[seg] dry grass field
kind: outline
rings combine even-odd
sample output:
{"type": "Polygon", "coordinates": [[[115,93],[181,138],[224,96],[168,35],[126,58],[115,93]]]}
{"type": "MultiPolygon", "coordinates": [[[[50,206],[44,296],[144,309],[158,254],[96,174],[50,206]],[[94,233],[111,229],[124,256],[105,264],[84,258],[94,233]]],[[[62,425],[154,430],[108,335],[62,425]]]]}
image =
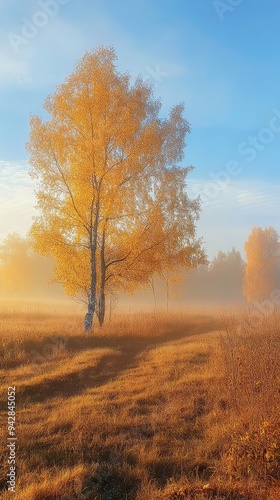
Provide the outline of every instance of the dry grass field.
{"type": "Polygon", "coordinates": [[[150,314],[118,315],[92,336],[85,336],[81,330],[82,320],[78,315],[2,310],[0,315],[1,433],[1,456],[0,495],[3,500],[14,498],[18,500],[86,499],[115,500],[164,500],[195,499],[275,500],[280,498],[280,317],[276,314],[261,318],[251,317],[248,313],[228,314],[150,314]],[[16,463],[17,473],[15,494],[7,491],[7,386],[16,386],[16,463]]]}

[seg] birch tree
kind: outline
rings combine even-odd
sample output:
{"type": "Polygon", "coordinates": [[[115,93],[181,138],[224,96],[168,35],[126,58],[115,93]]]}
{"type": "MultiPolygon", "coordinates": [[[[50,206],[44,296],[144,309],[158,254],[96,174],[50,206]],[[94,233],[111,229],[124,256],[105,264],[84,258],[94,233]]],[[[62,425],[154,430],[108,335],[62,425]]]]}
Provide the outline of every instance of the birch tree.
{"type": "Polygon", "coordinates": [[[139,78],[132,84],[129,74],[119,72],[116,65],[116,55],[113,48],[98,47],[78,61],[73,72],[46,100],[44,107],[50,118],[45,120],[37,116],[31,116],[31,128],[28,149],[30,155],[31,175],[37,182],[36,194],[38,214],[35,219],[31,232],[36,250],[45,255],[53,255],[56,263],[55,276],[70,297],[81,294],[86,298],[87,310],[84,322],[85,331],[91,331],[95,313],[101,325],[104,321],[106,295],[109,291],[132,290],[148,282],[153,274],[178,265],[194,266],[205,257],[200,240],[196,238],[195,225],[200,209],[198,200],[189,200],[186,190],[186,178],[191,168],[181,167],[186,135],[189,131],[189,125],[183,115],[185,107],[181,104],[172,107],[168,118],[160,118],[161,102],[154,98],[151,84],[139,78]]]}

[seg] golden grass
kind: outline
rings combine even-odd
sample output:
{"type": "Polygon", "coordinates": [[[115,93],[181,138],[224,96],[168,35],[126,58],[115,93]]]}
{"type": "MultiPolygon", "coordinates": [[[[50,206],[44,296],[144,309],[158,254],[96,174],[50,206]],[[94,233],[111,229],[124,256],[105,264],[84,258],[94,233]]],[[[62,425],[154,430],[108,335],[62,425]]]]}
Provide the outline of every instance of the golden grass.
{"type": "Polygon", "coordinates": [[[7,312],[0,317],[1,339],[1,421],[0,440],[4,443],[0,485],[3,500],[7,500],[11,494],[6,491],[7,457],[6,401],[8,384],[17,387],[17,500],[85,499],[116,500],[198,499],[276,500],[280,494],[279,390],[280,386],[280,330],[278,317],[274,316],[255,322],[247,316],[228,316],[188,314],[148,315],[143,312],[130,316],[120,315],[101,330],[97,328],[93,336],[85,336],[81,329],[81,316],[7,312]]]}

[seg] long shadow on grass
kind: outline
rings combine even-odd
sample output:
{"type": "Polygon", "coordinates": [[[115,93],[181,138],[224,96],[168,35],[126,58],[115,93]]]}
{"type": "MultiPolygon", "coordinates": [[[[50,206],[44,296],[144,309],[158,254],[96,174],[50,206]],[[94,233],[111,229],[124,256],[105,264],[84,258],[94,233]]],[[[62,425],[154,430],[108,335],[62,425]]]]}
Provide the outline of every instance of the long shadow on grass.
{"type": "MultiPolygon", "coordinates": [[[[209,332],[216,330],[219,326],[218,321],[213,318],[209,318],[201,324],[194,322],[177,326],[176,331],[170,326],[164,335],[146,338],[127,336],[128,337],[77,336],[72,336],[68,337],[67,347],[71,354],[74,355],[82,351],[106,348],[119,350],[110,354],[105,354],[95,366],[88,366],[71,373],[63,375],[52,380],[51,376],[41,382],[27,386],[21,388],[20,397],[21,401],[26,403],[26,399],[35,402],[42,402],[50,398],[57,397],[71,397],[79,394],[89,388],[99,387],[117,378],[126,370],[137,366],[139,355],[156,347],[160,347],[169,342],[179,341],[182,339],[209,332]]],[[[63,363],[63,360],[57,362],[63,363]]]]}

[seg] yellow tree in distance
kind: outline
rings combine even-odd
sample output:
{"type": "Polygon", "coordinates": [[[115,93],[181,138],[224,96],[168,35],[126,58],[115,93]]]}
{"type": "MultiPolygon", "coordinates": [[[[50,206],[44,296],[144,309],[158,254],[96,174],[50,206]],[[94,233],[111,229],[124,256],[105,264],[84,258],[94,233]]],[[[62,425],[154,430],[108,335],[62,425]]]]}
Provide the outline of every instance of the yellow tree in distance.
{"type": "Polygon", "coordinates": [[[44,121],[35,115],[31,117],[30,141],[27,147],[30,155],[31,176],[37,180],[37,208],[39,212],[31,229],[36,250],[43,255],[52,255],[56,261],[55,276],[69,296],[83,296],[88,304],[84,324],[85,331],[92,331],[94,313],[98,316],[100,324],[104,322],[106,297],[112,291],[132,291],[150,281],[152,275],[181,266],[194,267],[205,259],[200,239],[196,238],[195,222],[199,216],[200,208],[198,200],[189,200],[186,191],[186,177],[192,167],[180,167],[189,126],[183,116],[184,106],[180,104],[172,108],[168,119],[160,119],[161,102],[154,98],[152,85],[138,77],[132,86],[129,74],[118,72],[116,65],[116,55],[113,48],[102,46],[86,54],[77,63],[74,71],[46,100],[44,106],[51,119],[44,121]]]}
{"type": "Polygon", "coordinates": [[[269,297],[272,291],[276,289],[279,276],[280,258],[280,249],[279,236],[276,230],[271,226],[267,228],[253,227],[247,241],[244,246],[246,254],[246,262],[243,286],[243,292],[248,301],[258,300],[262,300],[269,297]]]}
{"type": "Polygon", "coordinates": [[[29,256],[30,248],[28,241],[16,233],[12,233],[7,235],[7,236],[0,246],[0,286],[1,292],[10,293],[19,293],[28,291],[32,286],[32,276],[33,274],[29,256]]]}

